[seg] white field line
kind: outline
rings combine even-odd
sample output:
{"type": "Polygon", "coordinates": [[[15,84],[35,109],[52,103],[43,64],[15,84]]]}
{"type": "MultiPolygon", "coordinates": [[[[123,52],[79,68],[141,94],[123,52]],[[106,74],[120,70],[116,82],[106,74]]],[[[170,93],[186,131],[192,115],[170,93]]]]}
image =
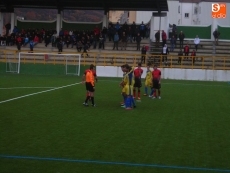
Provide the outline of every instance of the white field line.
{"type": "Polygon", "coordinates": [[[8,88],[0,88],[0,90],[5,90],[18,89],[47,89],[58,88],[56,87],[12,87],[8,88]]]}
{"type": "Polygon", "coordinates": [[[15,100],[27,97],[34,95],[40,94],[43,93],[52,91],[64,88],[69,87],[75,85],[81,84],[83,82],[79,82],[77,83],[76,83],[64,86],[60,87],[58,87],[51,89],[43,91],[30,94],[25,95],[23,96],[17,97],[10,99],[2,101],[0,101],[0,104],[3,103],[15,100]]]}

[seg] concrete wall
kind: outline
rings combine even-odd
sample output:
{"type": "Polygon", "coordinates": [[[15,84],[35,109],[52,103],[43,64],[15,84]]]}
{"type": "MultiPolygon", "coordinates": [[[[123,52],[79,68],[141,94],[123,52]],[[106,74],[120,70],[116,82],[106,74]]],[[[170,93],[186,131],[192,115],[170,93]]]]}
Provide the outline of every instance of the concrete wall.
{"type": "MultiPolygon", "coordinates": [[[[164,79],[168,79],[187,80],[191,80],[210,81],[230,81],[230,71],[224,70],[211,70],[193,69],[189,69],[163,68],[162,70],[161,68],[162,74],[162,78],[164,79]]],[[[124,75],[123,74],[120,67],[101,66],[97,66],[96,68],[97,72],[97,75],[101,77],[121,77],[124,75]]],[[[145,78],[146,70],[146,69],[147,68],[143,67],[144,72],[142,78],[145,78]]]]}

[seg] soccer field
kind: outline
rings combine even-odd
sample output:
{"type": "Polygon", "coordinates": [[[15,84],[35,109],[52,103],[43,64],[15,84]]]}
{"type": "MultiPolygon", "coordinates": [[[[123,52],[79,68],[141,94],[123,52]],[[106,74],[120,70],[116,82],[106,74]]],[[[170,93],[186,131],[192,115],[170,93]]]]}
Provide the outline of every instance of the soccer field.
{"type": "Polygon", "coordinates": [[[95,102],[97,107],[86,107],[82,105],[86,95],[85,86],[81,84],[81,78],[76,76],[0,74],[0,173],[62,173],[85,172],[94,173],[101,172],[105,173],[109,172],[116,173],[120,172],[143,173],[151,172],[164,173],[181,173],[230,172],[230,85],[226,82],[183,81],[171,80],[162,80],[162,99],[152,99],[142,96],[141,102],[137,102],[137,108],[132,110],[126,110],[120,107],[121,98],[120,78],[100,78],[96,86],[95,102]]]}

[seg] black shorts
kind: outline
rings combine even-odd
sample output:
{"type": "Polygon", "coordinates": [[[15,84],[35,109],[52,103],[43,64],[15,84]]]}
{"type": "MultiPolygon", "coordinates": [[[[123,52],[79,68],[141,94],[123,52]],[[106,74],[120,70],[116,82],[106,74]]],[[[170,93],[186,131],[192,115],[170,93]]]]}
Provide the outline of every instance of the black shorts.
{"type": "Polygon", "coordinates": [[[152,83],[153,81],[153,88],[156,89],[160,89],[161,88],[161,84],[159,84],[159,80],[155,79],[153,79],[152,83]]]}
{"type": "Polygon", "coordinates": [[[142,87],[141,78],[135,78],[135,82],[134,86],[135,88],[139,88],[142,87]]]}
{"type": "Polygon", "coordinates": [[[84,83],[86,84],[86,90],[90,92],[94,92],[94,90],[95,92],[94,87],[91,83],[92,82],[88,82],[84,83]]]}

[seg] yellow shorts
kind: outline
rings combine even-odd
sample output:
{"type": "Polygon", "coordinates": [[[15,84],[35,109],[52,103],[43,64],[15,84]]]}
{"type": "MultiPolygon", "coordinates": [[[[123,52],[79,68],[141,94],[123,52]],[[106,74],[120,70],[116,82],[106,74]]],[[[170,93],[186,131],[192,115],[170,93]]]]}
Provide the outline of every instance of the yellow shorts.
{"type": "Polygon", "coordinates": [[[152,82],[150,80],[146,80],[145,82],[145,86],[150,87],[152,87],[152,82]]]}
{"type": "Polygon", "coordinates": [[[125,91],[126,95],[133,95],[133,86],[129,85],[127,85],[123,88],[125,88],[125,91]]]}

